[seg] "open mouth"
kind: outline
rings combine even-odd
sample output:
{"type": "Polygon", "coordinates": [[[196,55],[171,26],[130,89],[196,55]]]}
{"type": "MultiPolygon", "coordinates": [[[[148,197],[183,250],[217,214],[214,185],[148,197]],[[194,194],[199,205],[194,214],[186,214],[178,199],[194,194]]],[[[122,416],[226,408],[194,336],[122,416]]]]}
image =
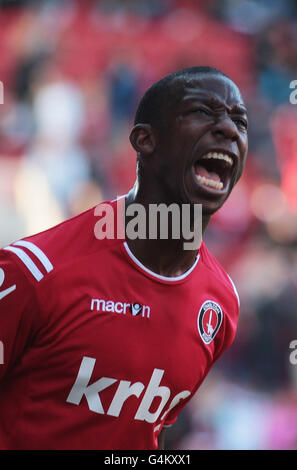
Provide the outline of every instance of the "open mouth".
{"type": "Polygon", "coordinates": [[[200,185],[220,191],[223,191],[226,187],[227,183],[230,178],[232,169],[234,164],[233,158],[229,155],[225,153],[221,152],[209,152],[198,159],[194,165],[194,170],[195,176],[200,185]]]}

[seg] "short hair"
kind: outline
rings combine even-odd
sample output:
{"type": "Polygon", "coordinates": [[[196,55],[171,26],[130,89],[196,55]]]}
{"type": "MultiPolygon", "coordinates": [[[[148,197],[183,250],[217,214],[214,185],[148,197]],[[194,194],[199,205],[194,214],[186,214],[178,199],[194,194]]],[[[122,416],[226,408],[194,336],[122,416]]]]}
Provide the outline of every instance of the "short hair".
{"type": "Polygon", "coordinates": [[[141,123],[145,123],[150,124],[156,127],[162,125],[164,116],[164,110],[167,110],[169,106],[180,98],[180,94],[182,89],[181,85],[190,84],[199,75],[204,75],[206,74],[222,76],[231,80],[226,74],[215,68],[208,66],[194,66],[177,71],[166,76],[155,83],[147,90],[141,99],[135,114],[134,125],[141,123]]]}

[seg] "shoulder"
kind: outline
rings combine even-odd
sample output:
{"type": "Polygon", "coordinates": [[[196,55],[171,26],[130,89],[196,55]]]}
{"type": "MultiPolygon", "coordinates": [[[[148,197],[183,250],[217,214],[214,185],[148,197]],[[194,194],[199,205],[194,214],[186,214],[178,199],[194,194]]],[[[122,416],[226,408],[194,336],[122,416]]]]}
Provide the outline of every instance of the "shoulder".
{"type": "Polygon", "coordinates": [[[107,246],[105,240],[97,240],[95,232],[95,227],[98,220],[98,206],[114,205],[109,200],[105,202],[40,233],[19,240],[5,247],[0,251],[2,258],[7,258],[10,263],[14,263],[23,273],[31,283],[35,284],[40,282],[65,266],[69,266],[75,262],[79,262],[81,258],[93,255],[91,254],[107,246]]]}
{"type": "Polygon", "coordinates": [[[238,292],[236,287],[233,281],[230,276],[221,265],[214,255],[211,254],[204,242],[202,242],[200,252],[201,260],[206,268],[212,275],[214,282],[217,282],[217,285],[234,299],[239,310],[240,304],[240,300],[238,292]]]}

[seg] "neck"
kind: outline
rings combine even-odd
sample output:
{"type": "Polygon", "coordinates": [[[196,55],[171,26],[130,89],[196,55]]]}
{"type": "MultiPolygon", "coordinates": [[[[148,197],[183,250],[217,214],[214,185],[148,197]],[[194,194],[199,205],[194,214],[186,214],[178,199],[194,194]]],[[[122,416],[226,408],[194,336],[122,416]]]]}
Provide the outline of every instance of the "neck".
{"type": "MultiPolygon", "coordinates": [[[[149,238],[147,229],[147,235],[145,239],[136,238],[135,240],[131,239],[126,233],[127,244],[134,255],[141,263],[155,273],[168,277],[175,277],[183,274],[192,267],[196,259],[199,246],[192,249],[185,249],[185,243],[190,242],[181,236],[177,239],[170,237],[170,229],[168,229],[169,236],[165,239],[160,238],[160,232],[157,233],[157,239],[149,238]]],[[[148,217],[150,204],[161,204],[162,199],[158,196],[156,192],[142,190],[136,182],[126,198],[126,209],[132,204],[140,204],[145,208],[146,220],[146,226],[148,229],[148,217]]],[[[199,225],[198,230],[203,234],[211,217],[202,215],[202,229],[199,225]]],[[[126,227],[130,219],[126,214],[126,219],[125,223],[126,227]]]]}

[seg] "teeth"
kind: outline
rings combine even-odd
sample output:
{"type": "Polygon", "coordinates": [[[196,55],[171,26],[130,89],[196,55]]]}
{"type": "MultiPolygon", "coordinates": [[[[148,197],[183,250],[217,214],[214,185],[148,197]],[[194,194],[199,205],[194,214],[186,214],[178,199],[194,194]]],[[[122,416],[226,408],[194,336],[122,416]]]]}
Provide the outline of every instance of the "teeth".
{"type": "Polygon", "coordinates": [[[198,180],[203,184],[207,186],[209,186],[219,190],[223,188],[223,184],[222,182],[218,182],[205,177],[204,176],[196,175],[198,180]]]}
{"type": "Polygon", "coordinates": [[[210,152],[208,153],[201,158],[204,159],[218,159],[226,161],[231,167],[233,165],[233,161],[231,157],[225,154],[221,153],[214,152],[210,152]]]}

